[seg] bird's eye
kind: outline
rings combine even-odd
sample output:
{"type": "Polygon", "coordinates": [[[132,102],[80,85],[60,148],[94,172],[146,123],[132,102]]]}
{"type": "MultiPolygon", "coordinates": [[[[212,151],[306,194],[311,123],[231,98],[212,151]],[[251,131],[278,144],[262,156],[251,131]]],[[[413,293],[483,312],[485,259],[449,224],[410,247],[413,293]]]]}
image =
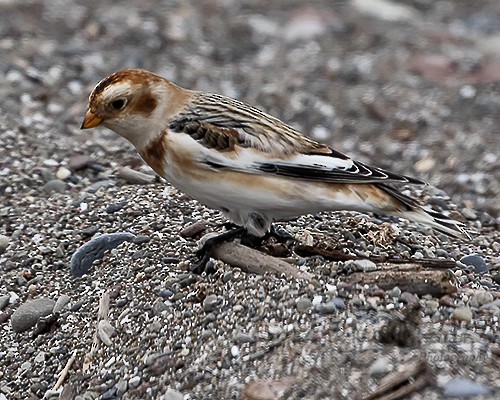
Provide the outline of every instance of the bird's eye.
{"type": "Polygon", "coordinates": [[[115,110],[119,110],[123,109],[126,103],[127,102],[123,99],[119,99],[115,100],[110,103],[111,107],[115,110]]]}

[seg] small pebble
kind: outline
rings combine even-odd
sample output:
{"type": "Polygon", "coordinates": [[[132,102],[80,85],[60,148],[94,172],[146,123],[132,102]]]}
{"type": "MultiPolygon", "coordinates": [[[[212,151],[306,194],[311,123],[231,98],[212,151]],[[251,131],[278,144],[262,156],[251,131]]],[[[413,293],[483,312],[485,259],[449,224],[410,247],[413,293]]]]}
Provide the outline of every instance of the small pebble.
{"type": "Polygon", "coordinates": [[[225,272],[222,279],[224,283],[227,283],[233,279],[233,275],[232,271],[229,271],[225,272]]]}
{"type": "Polygon", "coordinates": [[[121,203],[116,203],[108,205],[106,208],[106,212],[110,214],[117,212],[124,208],[127,204],[126,202],[119,202],[121,203]]]}
{"type": "Polygon", "coordinates": [[[418,296],[413,293],[409,292],[403,292],[400,297],[400,301],[407,304],[411,306],[415,306],[419,304],[420,300],[419,300],[418,296]]]}
{"type": "Polygon", "coordinates": [[[126,241],[132,241],[136,236],[127,232],[117,232],[119,233],[106,234],[95,237],[76,250],[76,251],[72,256],[70,262],[72,275],[75,277],[80,277],[87,273],[95,260],[102,258],[106,252],[115,248],[126,241]]]}
{"type": "Polygon", "coordinates": [[[6,310],[1,312],[0,315],[0,324],[2,324],[8,320],[12,313],[10,309],[6,309],[6,310]]]}
{"type": "Polygon", "coordinates": [[[234,357],[238,357],[240,353],[239,350],[238,346],[234,345],[232,346],[231,347],[231,355],[234,357]]]}
{"type": "Polygon", "coordinates": [[[460,321],[470,322],[472,320],[473,316],[472,312],[470,308],[466,306],[461,306],[463,307],[458,307],[454,310],[452,314],[452,318],[453,318],[460,321]]]}
{"type": "Polygon", "coordinates": [[[115,399],[116,397],[116,391],[117,391],[116,387],[113,387],[106,390],[106,391],[101,394],[100,399],[104,400],[108,400],[115,399]]]}
{"type": "Polygon", "coordinates": [[[336,305],[332,302],[327,302],[329,303],[319,304],[314,307],[314,309],[315,311],[320,314],[324,314],[326,314],[324,315],[336,313],[337,309],[336,305]]]}
{"type": "Polygon", "coordinates": [[[358,260],[354,260],[352,264],[355,268],[355,270],[360,271],[368,272],[369,271],[373,271],[377,269],[377,265],[373,262],[370,260],[365,259],[362,259],[358,260]]]}
{"type": "Polygon", "coordinates": [[[388,291],[387,292],[387,296],[390,298],[394,298],[396,299],[400,297],[402,292],[400,291],[402,290],[397,287],[395,287],[388,291]]]}
{"type": "Polygon", "coordinates": [[[80,230],[79,233],[84,237],[91,237],[100,230],[99,229],[97,226],[90,226],[80,230]]]}
{"type": "Polygon", "coordinates": [[[475,211],[469,208],[463,208],[461,211],[462,215],[468,220],[473,220],[477,219],[477,215],[475,211]]]}
{"type": "Polygon", "coordinates": [[[368,372],[370,376],[379,377],[381,377],[385,375],[393,369],[393,366],[389,358],[385,357],[381,357],[375,361],[368,369],[368,372]]]}
{"type": "Polygon", "coordinates": [[[53,313],[57,313],[61,312],[64,307],[69,303],[71,299],[70,298],[68,295],[62,294],[57,300],[55,304],[53,309],[53,313]]]}
{"type": "Polygon", "coordinates": [[[101,341],[108,347],[112,345],[111,337],[114,333],[115,332],[115,328],[106,320],[100,320],[98,324],[97,331],[98,336],[101,341]]]}
{"type": "Polygon", "coordinates": [[[346,308],[346,306],[345,301],[341,298],[338,297],[331,300],[331,301],[335,306],[337,309],[341,309],[341,310],[346,308]]]}
{"type": "Polygon", "coordinates": [[[173,292],[171,290],[167,289],[161,289],[160,291],[159,289],[158,295],[164,299],[167,299],[173,296],[173,292]]]}
{"type": "Polygon", "coordinates": [[[191,224],[184,228],[180,231],[180,235],[185,238],[190,238],[195,236],[201,233],[206,229],[206,223],[202,219],[191,224]]]}
{"type": "Polygon", "coordinates": [[[80,170],[86,167],[90,164],[91,160],[87,155],[75,155],[69,158],[69,168],[76,171],[76,170],[80,170]]]}
{"type": "Polygon", "coordinates": [[[450,307],[452,307],[454,304],[454,300],[451,296],[447,295],[443,295],[439,300],[439,304],[443,306],[450,307]]]}
{"type": "Polygon", "coordinates": [[[161,400],[183,400],[184,397],[182,393],[174,389],[170,388],[168,388],[166,392],[164,394],[160,399],[161,400]]]}
{"type": "Polygon", "coordinates": [[[275,325],[270,325],[268,328],[268,332],[272,335],[279,335],[283,333],[283,328],[279,326],[275,325]]]}
{"type": "Polygon", "coordinates": [[[46,182],[43,186],[43,188],[46,192],[51,193],[63,193],[65,192],[67,188],[67,184],[63,181],[59,179],[53,179],[46,182]]]}
{"type": "Polygon", "coordinates": [[[233,340],[236,343],[242,344],[243,343],[250,343],[255,342],[255,339],[252,335],[242,332],[239,331],[234,335],[233,340]]]}
{"type": "Polygon", "coordinates": [[[427,315],[432,315],[437,311],[439,306],[439,302],[437,300],[431,299],[430,300],[426,300],[424,304],[424,313],[427,315]]]}
{"type": "Polygon", "coordinates": [[[125,306],[128,302],[127,298],[119,298],[121,299],[117,299],[115,305],[116,303],[116,306],[120,308],[125,306]]]}
{"type": "Polygon", "coordinates": [[[7,236],[0,234],[0,255],[4,253],[6,250],[9,244],[10,238],[7,236]]]}
{"type": "Polygon", "coordinates": [[[5,296],[0,296],[0,310],[2,310],[9,304],[10,300],[10,296],[8,295],[3,295],[5,296]]]}
{"type": "Polygon", "coordinates": [[[39,298],[25,303],[15,310],[11,318],[12,329],[18,333],[25,331],[36,325],[39,318],[44,317],[52,313],[55,303],[53,300],[43,298],[39,298]]]}
{"type": "Polygon", "coordinates": [[[91,193],[95,193],[100,189],[105,187],[114,185],[116,183],[112,180],[106,179],[107,180],[103,180],[95,182],[90,185],[86,188],[85,189],[86,192],[91,193]]]}
{"type": "Polygon", "coordinates": [[[477,290],[473,295],[471,299],[469,304],[474,307],[479,307],[485,304],[492,302],[494,299],[494,297],[492,293],[488,291],[484,290],[477,290]]]}
{"type": "Polygon", "coordinates": [[[53,167],[59,166],[59,162],[53,159],[47,159],[43,161],[43,164],[44,166],[53,167]]]}
{"type": "Polygon", "coordinates": [[[163,314],[161,313],[165,311],[169,308],[168,307],[163,300],[157,299],[153,304],[152,310],[153,308],[153,314],[157,316],[163,314]]]}
{"type": "Polygon", "coordinates": [[[46,354],[42,351],[37,354],[38,355],[34,358],[34,362],[37,364],[40,364],[44,362],[46,359],[46,354]]]}
{"type": "Polygon", "coordinates": [[[486,386],[467,379],[461,378],[455,378],[446,383],[443,387],[443,394],[447,397],[464,398],[490,394],[491,389],[486,386]]]}
{"type": "Polygon", "coordinates": [[[127,392],[128,388],[128,382],[124,379],[120,379],[116,385],[115,384],[116,390],[116,395],[119,397],[121,397],[127,392]]]}
{"type": "Polygon", "coordinates": [[[459,261],[465,265],[471,266],[474,268],[474,272],[477,273],[484,273],[489,271],[489,269],[486,263],[482,257],[476,254],[472,254],[474,255],[469,255],[461,258],[459,261]]]}
{"type": "Polygon", "coordinates": [[[309,298],[303,297],[302,297],[297,301],[296,305],[297,311],[301,313],[307,312],[308,310],[312,308],[312,302],[309,298]]]}
{"type": "Polygon", "coordinates": [[[61,180],[63,181],[71,176],[71,171],[68,169],[64,167],[60,167],[57,171],[56,173],[56,177],[61,180]]]}
{"type": "Polygon", "coordinates": [[[138,235],[131,241],[136,244],[142,244],[147,243],[152,239],[148,236],[144,235],[138,235]]]}
{"type": "Polygon", "coordinates": [[[214,311],[221,302],[222,300],[216,295],[209,295],[204,299],[203,304],[203,308],[205,312],[209,312],[214,311]]]}
{"type": "Polygon", "coordinates": [[[133,388],[134,388],[138,387],[141,381],[141,377],[137,376],[134,376],[128,380],[128,385],[133,388]]]}

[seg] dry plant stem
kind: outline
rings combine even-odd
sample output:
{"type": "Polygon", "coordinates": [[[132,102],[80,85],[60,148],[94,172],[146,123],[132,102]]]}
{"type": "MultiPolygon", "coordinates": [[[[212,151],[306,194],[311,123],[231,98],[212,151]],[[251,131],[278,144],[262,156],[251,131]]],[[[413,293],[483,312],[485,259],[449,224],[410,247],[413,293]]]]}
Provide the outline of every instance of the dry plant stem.
{"type": "Polygon", "coordinates": [[[99,304],[98,315],[97,313],[96,329],[94,335],[92,347],[90,351],[85,355],[84,363],[82,369],[85,373],[89,368],[93,360],[93,358],[98,348],[99,348],[100,342],[98,335],[98,329],[99,321],[108,319],[110,300],[109,292],[105,291],[102,295],[99,304]]]}
{"type": "Polygon", "coordinates": [[[426,359],[420,359],[406,366],[402,371],[394,372],[383,378],[379,386],[375,392],[364,398],[364,400],[394,400],[401,399],[416,391],[421,389],[426,386],[431,385],[434,381],[433,375],[430,371],[426,359]]]}
{"type": "Polygon", "coordinates": [[[71,356],[68,360],[65,366],[59,375],[59,378],[52,390],[56,391],[60,388],[67,376],[71,367],[75,360],[76,356],[76,350],[74,350],[71,356]]]}
{"type": "Polygon", "coordinates": [[[342,261],[367,259],[376,263],[386,262],[394,264],[399,264],[412,263],[421,265],[423,267],[430,268],[447,269],[456,267],[456,262],[452,260],[423,258],[424,259],[396,259],[378,256],[362,257],[346,254],[341,251],[324,248],[320,246],[310,246],[301,244],[297,244],[294,249],[297,254],[304,257],[309,256],[319,255],[331,261],[342,261]]]}
{"type": "Polygon", "coordinates": [[[51,395],[48,393],[53,393],[57,392],[60,387],[61,387],[67,376],[76,358],[76,354],[77,352],[78,351],[74,350],[71,356],[68,360],[65,366],[61,371],[59,374],[59,377],[57,381],[51,390],[46,393],[43,398],[44,399],[48,398],[51,395]]]}
{"type": "Polygon", "coordinates": [[[307,272],[303,272],[294,266],[283,260],[267,255],[243,245],[233,242],[225,242],[217,246],[212,253],[214,257],[226,263],[239,268],[246,272],[260,274],[264,274],[268,272],[276,274],[282,274],[299,279],[312,280],[313,276],[307,272]]]}

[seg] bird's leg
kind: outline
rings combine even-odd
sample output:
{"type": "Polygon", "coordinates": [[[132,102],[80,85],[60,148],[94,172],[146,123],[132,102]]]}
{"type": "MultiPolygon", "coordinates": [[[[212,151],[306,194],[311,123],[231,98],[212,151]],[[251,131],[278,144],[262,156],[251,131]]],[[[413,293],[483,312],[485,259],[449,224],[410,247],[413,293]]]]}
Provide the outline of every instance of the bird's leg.
{"type": "Polygon", "coordinates": [[[243,227],[238,227],[210,238],[206,240],[202,247],[196,253],[198,261],[193,264],[191,270],[193,273],[200,274],[205,271],[205,267],[211,256],[215,247],[219,244],[228,241],[232,240],[246,233],[246,229],[243,227]]]}
{"type": "Polygon", "coordinates": [[[287,231],[283,228],[278,226],[276,229],[272,224],[269,231],[263,236],[259,237],[250,234],[246,232],[241,235],[241,243],[249,247],[256,247],[261,246],[270,238],[275,238],[277,242],[285,244],[291,240],[295,240],[293,236],[287,231]]]}
{"type": "Polygon", "coordinates": [[[266,236],[269,237],[274,237],[278,242],[282,243],[286,243],[289,241],[295,241],[295,237],[291,234],[284,228],[280,226],[275,227],[272,225],[269,232],[266,236]]]}

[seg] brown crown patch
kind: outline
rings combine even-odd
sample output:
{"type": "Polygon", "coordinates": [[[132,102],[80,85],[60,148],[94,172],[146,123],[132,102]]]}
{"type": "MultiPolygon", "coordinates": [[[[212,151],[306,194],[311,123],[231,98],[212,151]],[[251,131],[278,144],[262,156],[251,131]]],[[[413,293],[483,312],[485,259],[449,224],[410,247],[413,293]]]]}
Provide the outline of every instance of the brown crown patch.
{"type": "MultiPolygon", "coordinates": [[[[139,69],[128,69],[121,71],[117,72],[101,80],[96,86],[93,91],[91,95],[91,101],[104,91],[107,87],[121,81],[128,81],[132,84],[143,84],[147,82],[156,81],[160,81],[164,79],[148,71],[139,69]]],[[[149,104],[151,108],[151,103],[149,103],[149,104]]]]}

